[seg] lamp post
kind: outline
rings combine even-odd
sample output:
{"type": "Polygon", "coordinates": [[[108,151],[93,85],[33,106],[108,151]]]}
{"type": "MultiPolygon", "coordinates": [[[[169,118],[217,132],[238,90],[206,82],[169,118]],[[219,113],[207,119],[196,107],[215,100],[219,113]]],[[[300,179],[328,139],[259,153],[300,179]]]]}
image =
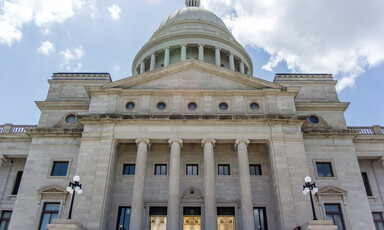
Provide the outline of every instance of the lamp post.
{"type": "Polygon", "coordinates": [[[313,216],[313,220],[318,220],[316,216],[313,200],[312,194],[313,195],[314,195],[318,192],[318,188],[316,187],[315,183],[311,183],[312,179],[308,176],[304,178],[305,184],[303,186],[303,191],[302,191],[304,195],[310,194],[310,198],[312,207],[313,216]]]}
{"type": "Polygon", "coordinates": [[[69,184],[67,188],[66,189],[72,196],[69,213],[67,219],[72,219],[72,209],[74,201],[75,193],[81,194],[82,192],[82,185],[78,182],[80,181],[80,177],[77,175],[76,174],[73,178],[73,181],[75,182],[69,182],[69,184]]]}

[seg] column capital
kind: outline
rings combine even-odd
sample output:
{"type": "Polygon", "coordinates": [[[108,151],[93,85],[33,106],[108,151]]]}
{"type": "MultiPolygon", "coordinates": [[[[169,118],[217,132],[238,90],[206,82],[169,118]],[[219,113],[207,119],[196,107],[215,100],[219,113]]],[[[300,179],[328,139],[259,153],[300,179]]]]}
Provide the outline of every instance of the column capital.
{"type": "Polygon", "coordinates": [[[151,57],[153,55],[157,56],[158,54],[157,55],[156,51],[155,51],[151,53],[151,57]]]}
{"type": "Polygon", "coordinates": [[[207,139],[202,139],[201,141],[203,148],[205,144],[210,142],[210,144],[211,142],[213,146],[215,146],[216,140],[212,138],[205,138],[207,139]]]}
{"type": "Polygon", "coordinates": [[[137,146],[142,142],[143,142],[147,145],[148,149],[151,145],[150,140],[147,138],[137,138],[135,141],[135,142],[137,145],[137,146]]]}
{"type": "Polygon", "coordinates": [[[187,46],[187,44],[185,43],[181,44],[180,43],[180,47],[187,46]]]}
{"type": "Polygon", "coordinates": [[[175,142],[179,143],[181,147],[183,144],[183,140],[180,138],[170,138],[168,141],[168,142],[170,146],[175,142]]]}
{"type": "Polygon", "coordinates": [[[198,46],[203,46],[204,48],[205,44],[203,44],[199,43],[198,46]]]}
{"type": "Polygon", "coordinates": [[[227,56],[233,55],[231,56],[235,56],[233,52],[229,52],[228,51],[227,56]]]}
{"type": "Polygon", "coordinates": [[[164,50],[164,51],[168,49],[170,51],[171,51],[171,47],[166,47],[162,49],[164,50]]]}
{"type": "Polygon", "coordinates": [[[216,46],[215,48],[214,46],[214,50],[218,50],[216,49],[220,50],[223,48],[221,48],[216,46]]]}
{"type": "Polygon", "coordinates": [[[247,147],[250,142],[249,139],[248,139],[244,137],[240,137],[236,139],[235,142],[235,147],[237,150],[238,145],[243,142],[246,144],[247,147]]]}

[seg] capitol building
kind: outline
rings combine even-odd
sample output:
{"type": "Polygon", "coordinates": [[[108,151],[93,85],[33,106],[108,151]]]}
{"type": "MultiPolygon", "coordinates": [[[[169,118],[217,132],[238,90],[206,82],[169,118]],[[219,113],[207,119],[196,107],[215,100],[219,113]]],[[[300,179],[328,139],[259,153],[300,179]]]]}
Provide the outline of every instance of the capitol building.
{"type": "Polygon", "coordinates": [[[384,230],[384,135],[382,126],[362,127],[348,127],[343,113],[348,109],[349,102],[341,102],[335,89],[336,81],[331,74],[276,74],[273,83],[253,76],[253,66],[251,58],[220,18],[213,13],[200,7],[200,0],[186,0],[186,7],[173,12],[161,22],[159,27],[138,52],[132,64],[132,75],[114,82],[108,73],[54,73],[49,81],[50,86],[45,100],[35,102],[42,114],[37,125],[0,124],[0,230],[86,229],[91,230],[295,230],[303,229],[384,230]],[[82,194],[67,190],[68,184],[76,174],[81,178],[82,194]],[[311,177],[316,187],[311,193],[303,189],[305,176],[311,177]],[[66,220],[70,212],[72,193],[76,194],[73,205],[72,219],[66,220]],[[314,221],[310,194],[313,194],[313,205],[318,221],[314,221]]]}

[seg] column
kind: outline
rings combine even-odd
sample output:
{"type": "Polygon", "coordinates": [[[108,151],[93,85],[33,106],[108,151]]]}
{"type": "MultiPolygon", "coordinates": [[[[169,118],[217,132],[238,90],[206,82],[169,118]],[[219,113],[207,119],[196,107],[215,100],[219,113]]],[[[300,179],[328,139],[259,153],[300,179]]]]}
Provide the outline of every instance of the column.
{"type": "Polygon", "coordinates": [[[183,143],[182,139],[177,138],[173,138],[168,141],[171,147],[170,156],[169,179],[169,194],[168,198],[167,221],[167,230],[179,230],[179,220],[180,186],[180,151],[183,143]]]}
{"type": "Polygon", "coordinates": [[[216,47],[215,48],[215,63],[217,66],[221,66],[220,53],[220,48],[216,47]]]}
{"type": "Polygon", "coordinates": [[[247,147],[250,141],[245,138],[240,138],[235,141],[238,153],[239,175],[240,180],[241,202],[241,213],[243,225],[249,230],[254,230],[253,202],[252,195],[249,166],[248,154],[247,147]]]}
{"type": "Polygon", "coordinates": [[[155,53],[152,53],[151,57],[150,66],[150,70],[154,70],[155,69],[156,55],[155,53]]]}
{"type": "Polygon", "coordinates": [[[240,72],[244,74],[245,73],[244,62],[242,61],[240,61],[240,72]]]}
{"type": "Polygon", "coordinates": [[[170,57],[170,49],[168,46],[166,49],[165,47],[164,62],[164,66],[168,66],[169,65],[170,57]]]}
{"type": "Polygon", "coordinates": [[[198,44],[198,60],[204,61],[204,45],[202,44],[198,44]]]}
{"type": "Polygon", "coordinates": [[[233,53],[229,53],[229,60],[230,70],[235,70],[234,60],[234,56],[233,53]]]}
{"type": "Polygon", "coordinates": [[[145,63],[143,60],[140,65],[140,74],[144,73],[145,71],[145,63]]]}
{"type": "Polygon", "coordinates": [[[181,47],[181,61],[185,61],[186,59],[186,51],[187,45],[186,44],[182,44],[181,47]]]}
{"type": "Polygon", "coordinates": [[[205,217],[205,230],[213,230],[217,229],[217,212],[215,190],[215,170],[214,153],[213,149],[216,141],[213,139],[203,139],[202,144],[204,148],[204,195],[205,217]]]}
{"type": "Polygon", "coordinates": [[[149,139],[145,138],[140,138],[135,140],[138,147],[137,152],[136,162],[135,169],[135,175],[133,188],[133,192],[131,210],[131,214],[130,225],[129,229],[142,229],[142,217],[144,205],[144,200],[143,202],[144,194],[144,186],[145,172],[147,153],[148,148],[150,145],[149,139]]]}

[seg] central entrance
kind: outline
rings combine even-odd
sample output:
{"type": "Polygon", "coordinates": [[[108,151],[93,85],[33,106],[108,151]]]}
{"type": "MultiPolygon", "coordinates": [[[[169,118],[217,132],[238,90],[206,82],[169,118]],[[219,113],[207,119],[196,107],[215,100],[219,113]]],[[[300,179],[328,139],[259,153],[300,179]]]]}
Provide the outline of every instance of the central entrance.
{"type": "Polygon", "coordinates": [[[183,230],[201,230],[201,208],[199,207],[184,207],[183,210],[183,230]]]}
{"type": "Polygon", "coordinates": [[[218,207],[217,210],[217,218],[218,230],[235,230],[235,209],[232,207],[218,207]]]}

